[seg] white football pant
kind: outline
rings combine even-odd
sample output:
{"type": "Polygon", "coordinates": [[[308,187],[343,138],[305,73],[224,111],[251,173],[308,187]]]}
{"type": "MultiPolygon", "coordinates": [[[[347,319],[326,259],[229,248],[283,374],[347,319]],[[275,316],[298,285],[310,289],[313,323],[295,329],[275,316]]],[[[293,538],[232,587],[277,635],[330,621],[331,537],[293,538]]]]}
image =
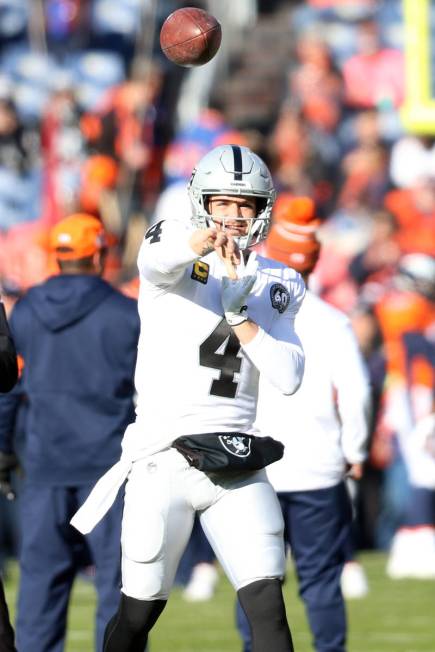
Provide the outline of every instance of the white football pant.
{"type": "Polygon", "coordinates": [[[219,561],[236,591],[256,580],[267,578],[282,578],[285,571],[285,552],[283,538],[283,521],[279,502],[264,470],[227,476],[209,476],[190,466],[183,456],[174,449],[170,448],[135,462],[126,484],[125,503],[122,530],[122,592],[128,596],[143,600],[168,599],[180,559],[191,534],[195,511],[199,512],[201,523],[219,561]]]}

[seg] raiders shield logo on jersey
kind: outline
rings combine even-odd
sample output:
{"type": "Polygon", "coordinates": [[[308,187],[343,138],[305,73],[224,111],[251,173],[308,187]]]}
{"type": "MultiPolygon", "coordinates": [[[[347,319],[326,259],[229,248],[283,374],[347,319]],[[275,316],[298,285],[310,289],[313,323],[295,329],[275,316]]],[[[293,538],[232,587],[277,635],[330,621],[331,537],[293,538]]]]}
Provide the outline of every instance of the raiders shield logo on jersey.
{"type": "Polygon", "coordinates": [[[237,457],[246,457],[250,455],[251,449],[251,439],[242,435],[220,435],[219,438],[223,446],[228,452],[237,457]]]}
{"type": "Polygon", "coordinates": [[[278,310],[279,313],[284,313],[289,303],[290,297],[289,291],[281,284],[277,283],[277,284],[272,285],[270,292],[272,307],[278,310]]]}

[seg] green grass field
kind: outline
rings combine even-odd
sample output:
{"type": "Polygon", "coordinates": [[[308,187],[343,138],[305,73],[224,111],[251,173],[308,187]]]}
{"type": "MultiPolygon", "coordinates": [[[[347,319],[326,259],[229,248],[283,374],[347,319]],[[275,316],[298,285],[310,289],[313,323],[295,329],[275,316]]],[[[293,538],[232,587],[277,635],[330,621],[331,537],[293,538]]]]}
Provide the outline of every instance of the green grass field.
{"type": "MultiPolygon", "coordinates": [[[[348,652],[435,652],[435,581],[391,581],[385,577],[385,555],[381,553],[365,553],[360,558],[368,575],[371,590],[367,598],[348,602],[349,630],[348,652]]],[[[151,652],[240,652],[240,645],[234,625],[234,597],[232,589],[223,575],[215,597],[211,602],[191,604],[184,602],[179,589],[175,589],[168,605],[152,634],[151,641],[151,652]]],[[[68,643],[65,652],[93,652],[93,615],[95,595],[91,584],[78,580],[75,586],[69,621],[68,643]]],[[[302,607],[298,598],[296,584],[291,569],[285,587],[287,610],[292,629],[296,652],[311,652],[310,637],[302,607]]],[[[6,583],[6,592],[13,618],[18,572],[14,565],[6,583]]]]}

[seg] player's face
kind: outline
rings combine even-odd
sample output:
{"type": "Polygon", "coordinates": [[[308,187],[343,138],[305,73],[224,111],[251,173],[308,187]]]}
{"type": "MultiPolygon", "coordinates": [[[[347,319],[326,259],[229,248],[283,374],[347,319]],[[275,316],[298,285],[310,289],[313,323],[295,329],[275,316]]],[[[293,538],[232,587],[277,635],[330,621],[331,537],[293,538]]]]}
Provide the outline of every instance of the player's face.
{"type": "Polygon", "coordinates": [[[256,202],[255,198],[246,196],[231,196],[217,195],[209,197],[208,208],[208,212],[212,217],[215,225],[218,230],[224,230],[234,237],[246,235],[252,219],[256,217],[256,202]]]}

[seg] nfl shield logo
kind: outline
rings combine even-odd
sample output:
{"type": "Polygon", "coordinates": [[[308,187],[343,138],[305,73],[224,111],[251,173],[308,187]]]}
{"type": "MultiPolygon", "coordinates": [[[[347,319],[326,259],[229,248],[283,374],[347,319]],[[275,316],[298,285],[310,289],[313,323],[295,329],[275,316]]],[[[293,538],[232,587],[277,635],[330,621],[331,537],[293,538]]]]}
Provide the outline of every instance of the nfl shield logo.
{"type": "Polygon", "coordinates": [[[231,435],[220,435],[219,439],[223,447],[231,454],[235,456],[240,458],[244,457],[248,457],[251,451],[251,441],[249,437],[237,434],[237,435],[229,434],[231,435]]]}

